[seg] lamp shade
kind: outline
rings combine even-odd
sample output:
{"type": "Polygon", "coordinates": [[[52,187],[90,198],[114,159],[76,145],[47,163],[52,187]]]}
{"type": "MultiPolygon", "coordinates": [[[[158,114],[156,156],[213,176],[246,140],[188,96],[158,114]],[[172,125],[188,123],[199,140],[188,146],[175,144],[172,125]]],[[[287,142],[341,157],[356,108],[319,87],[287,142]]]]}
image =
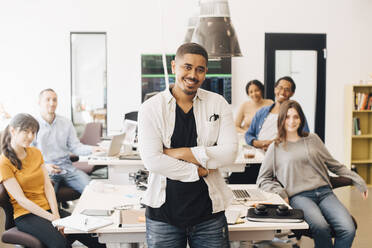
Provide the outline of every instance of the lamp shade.
{"type": "Polygon", "coordinates": [[[191,41],[200,44],[207,50],[208,54],[211,58],[238,56],[242,56],[236,33],[231,22],[228,4],[227,0],[202,0],[200,3],[200,15],[199,20],[193,34],[191,41]]]}

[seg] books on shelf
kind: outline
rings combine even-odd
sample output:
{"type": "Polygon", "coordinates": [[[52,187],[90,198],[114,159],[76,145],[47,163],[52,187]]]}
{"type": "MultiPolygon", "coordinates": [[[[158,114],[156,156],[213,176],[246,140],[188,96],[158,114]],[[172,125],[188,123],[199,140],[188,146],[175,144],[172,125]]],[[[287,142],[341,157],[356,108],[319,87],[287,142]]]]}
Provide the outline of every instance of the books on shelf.
{"type": "Polygon", "coordinates": [[[361,135],[362,133],[360,127],[360,119],[358,117],[354,117],[353,120],[353,134],[356,135],[361,135]]]}
{"type": "Polygon", "coordinates": [[[372,93],[370,93],[354,92],[354,105],[355,105],[354,109],[357,110],[372,110],[372,93]]]}

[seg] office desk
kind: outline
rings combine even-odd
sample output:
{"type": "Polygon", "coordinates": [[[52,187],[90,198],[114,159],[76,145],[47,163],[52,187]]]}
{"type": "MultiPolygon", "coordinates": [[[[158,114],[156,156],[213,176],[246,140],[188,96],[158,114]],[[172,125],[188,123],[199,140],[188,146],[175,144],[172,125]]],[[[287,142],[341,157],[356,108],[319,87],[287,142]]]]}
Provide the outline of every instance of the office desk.
{"type": "MultiPolygon", "coordinates": [[[[108,165],[108,178],[111,183],[118,184],[122,184],[127,181],[122,179],[128,175],[125,175],[132,172],[136,172],[141,169],[145,169],[144,165],[142,160],[129,160],[121,159],[123,160],[102,157],[102,159],[88,159],[88,157],[80,157],[80,161],[86,161],[92,165],[108,165]]],[[[235,160],[234,164],[226,166],[219,168],[220,172],[244,172],[246,164],[255,164],[263,162],[264,154],[258,148],[254,158],[244,158],[243,146],[239,146],[238,154],[235,160]]]]}
{"type": "MultiPolygon", "coordinates": [[[[85,189],[72,214],[80,213],[84,209],[88,208],[105,209],[112,209],[117,206],[130,203],[131,204],[139,203],[139,199],[144,192],[136,190],[135,186],[131,185],[111,185],[105,186],[97,184],[97,181],[92,181],[85,189]]],[[[245,223],[233,225],[229,225],[229,236],[231,241],[272,240],[276,230],[289,229],[307,229],[308,225],[304,222],[300,223],[269,223],[245,221],[245,223]]],[[[92,231],[92,233],[97,233],[100,243],[107,243],[107,247],[116,248],[121,247],[121,244],[143,242],[145,241],[145,225],[139,227],[123,228],[118,228],[119,220],[119,212],[115,211],[111,218],[114,224],[92,231]]],[[[278,195],[266,193],[267,198],[271,200],[265,202],[278,203],[284,202],[278,195]]],[[[248,207],[240,205],[231,205],[228,209],[239,209],[245,215],[248,207]]],[[[233,189],[255,188],[255,185],[229,185],[233,189]]],[[[81,231],[69,229],[65,228],[65,233],[81,233],[81,231]]],[[[255,202],[246,202],[247,206],[255,202]]]]}
{"type": "Polygon", "coordinates": [[[95,165],[107,165],[108,167],[108,180],[110,183],[117,184],[127,184],[128,182],[128,173],[137,172],[138,170],[145,169],[142,160],[129,160],[109,159],[105,159],[104,157],[101,159],[88,159],[88,164],[95,165]]]}

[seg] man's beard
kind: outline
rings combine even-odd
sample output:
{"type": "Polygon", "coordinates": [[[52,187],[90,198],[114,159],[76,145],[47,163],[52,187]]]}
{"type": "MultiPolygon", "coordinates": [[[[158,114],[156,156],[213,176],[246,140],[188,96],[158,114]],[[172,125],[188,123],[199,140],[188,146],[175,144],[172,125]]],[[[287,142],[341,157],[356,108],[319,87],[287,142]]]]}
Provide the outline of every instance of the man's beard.
{"type": "Polygon", "coordinates": [[[183,92],[187,95],[193,95],[197,92],[195,91],[190,91],[186,89],[183,89],[183,92]]]}

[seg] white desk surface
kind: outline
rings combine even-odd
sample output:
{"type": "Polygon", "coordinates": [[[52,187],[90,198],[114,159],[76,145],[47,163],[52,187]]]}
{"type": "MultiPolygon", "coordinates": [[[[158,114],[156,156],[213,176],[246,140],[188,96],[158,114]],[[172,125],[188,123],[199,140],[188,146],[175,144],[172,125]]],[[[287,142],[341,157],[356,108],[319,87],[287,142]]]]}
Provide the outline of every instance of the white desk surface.
{"type": "MultiPolygon", "coordinates": [[[[109,166],[113,171],[120,173],[126,173],[135,172],[141,169],[144,169],[144,165],[142,160],[128,160],[115,158],[107,158],[105,157],[92,159],[88,159],[88,157],[81,157],[80,161],[88,161],[89,164],[94,165],[100,165],[104,164],[109,166]]],[[[258,149],[256,149],[256,153],[254,158],[249,159],[244,157],[243,149],[240,145],[235,163],[231,165],[225,166],[219,169],[222,172],[244,172],[246,164],[252,164],[261,163],[264,157],[264,153],[258,149]]]]}
{"type": "MultiPolygon", "coordinates": [[[[78,202],[73,212],[73,214],[79,213],[86,208],[103,209],[112,209],[117,206],[125,204],[138,204],[140,198],[144,191],[138,191],[134,185],[119,185],[105,184],[94,179],[85,189],[78,202]]],[[[274,231],[282,229],[307,229],[308,227],[307,222],[295,223],[276,223],[254,222],[246,220],[241,224],[229,225],[230,240],[251,240],[250,238],[246,239],[246,232],[252,232],[254,235],[254,240],[266,239],[264,231],[269,231],[270,236],[274,237],[274,231]],[[259,235],[263,235],[261,239],[259,235]],[[243,233],[238,232],[243,230],[243,233]]],[[[119,221],[119,212],[115,211],[113,215],[110,217],[114,224],[92,231],[92,233],[105,234],[114,234],[123,233],[132,234],[136,233],[143,236],[144,241],[145,225],[139,227],[121,228],[118,227],[119,221]]],[[[257,202],[245,202],[245,206],[240,204],[236,205],[232,204],[228,209],[239,209],[243,215],[246,215],[248,206],[257,202]]],[[[263,202],[278,203],[285,203],[278,195],[267,193],[265,194],[269,200],[263,202]]],[[[228,185],[233,189],[255,188],[257,185],[228,185]]],[[[65,233],[81,233],[81,231],[69,229],[65,228],[65,233]]]]}

